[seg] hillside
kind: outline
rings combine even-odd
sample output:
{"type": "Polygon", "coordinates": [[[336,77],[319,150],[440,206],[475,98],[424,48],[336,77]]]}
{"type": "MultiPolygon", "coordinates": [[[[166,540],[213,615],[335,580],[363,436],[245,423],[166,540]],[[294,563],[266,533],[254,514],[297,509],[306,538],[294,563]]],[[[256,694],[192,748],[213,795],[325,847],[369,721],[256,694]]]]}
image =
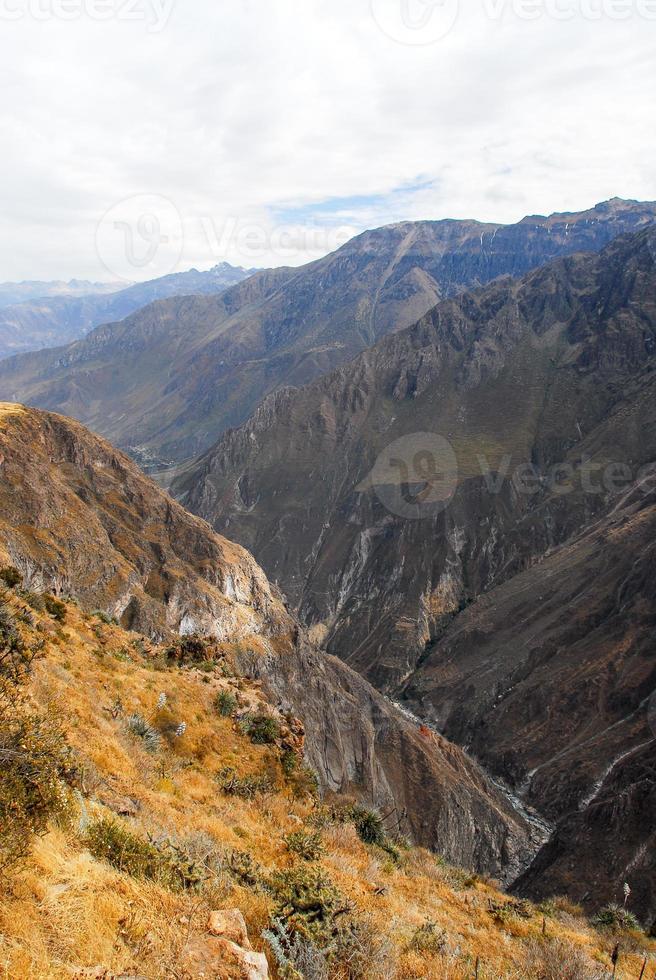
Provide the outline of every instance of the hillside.
{"type": "Polygon", "coordinates": [[[315,651],[249,554],[187,513],[145,477],[130,460],[71,420],[12,405],[0,406],[0,563],[17,568],[27,589],[73,596],[87,612],[95,610],[159,641],[173,642],[198,636],[240,645],[242,669],[261,681],[277,704],[285,704],[307,727],[306,754],[326,790],[352,794],[386,810],[396,810],[402,831],[453,860],[511,881],[527,868],[545,838],[542,829],[513,804],[462,751],[439,737],[429,737],[364,680],[338,660],[315,651]]]}
{"type": "MultiPolygon", "coordinates": [[[[207,643],[203,661],[190,662],[67,601],[44,608],[44,600],[16,584],[0,593],[3,652],[10,631],[25,650],[38,644],[41,654],[23,683],[24,715],[41,719],[29,747],[35,780],[57,752],[66,754],[65,778],[52,820],[39,825],[28,855],[3,873],[0,883],[0,942],[5,975],[26,980],[160,978],[233,980],[298,977],[362,980],[407,980],[434,977],[464,980],[475,975],[520,980],[599,980],[610,975],[612,951],[619,942],[621,976],[637,977],[644,962],[656,956],[656,945],[639,931],[618,925],[593,927],[572,904],[561,898],[537,906],[511,899],[492,882],[396,839],[396,818],[382,821],[338,796],[317,799],[311,775],[302,768],[303,729],[268,703],[260,686],[238,670],[239,645],[207,643]]],[[[0,774],[0,825],[5,817],[3,792],[10,768],[0,774]]],[[[622,909],[602,913],[602,918],[623,917],[622,909]]]]}
{"type": "Polygon", "coordinates": [[[188,507],[250,548],[320,642],[393,696],[411,695],[411,705],[520,790],[531,769],[540,768],[529,797],[548,820],[570,820],[573,806],[589,824],[587,862],[578,863],[581,834],[558,837],[558,855],[550,863],[550,885],[564,889],[574,867],[581,896],[614,892],[616,879],[633,866],[645,898],[645,913],[655,915],[652,868],[639,857],[650,845],[653,825],[640,820],[622,861],[613,841],[625,788],[637,756],[615,771],[617,757],[646,741],[646,766],[653,765],[656,743],[648,739],[646,698],[656,687],[648,648],[651,631],[649,586],[630,574],[643,549],[651,547],[649,496],[643,499],[638,535],[628,534],[636,505],[632,484],[654,459],[654,355],[656,351],[656,245],[652,229],[614,241],[601,255],[563,258],[519,280],[505,279],[440,305],[413,328],[380,343],[348,366],[311,385],[273,395],[243,428],[230,432],[172,488],[188,507]],[[570,551],[548,561],[544,558],[615,507],[628,529],[620,543],[613,520],[581,543],[577,561],[568,574],[570,551]],[[522,571],[554,568],[553,615],[562,629],[557,636],[541,605],[545,589],[537,571],[523,583],[522,571]],[[581,743],[577,766],[546,766],[572,739],[581,743]],[[607,770],[619,779],[604,810],[593,788],[607,770]],[[575,645],[581,629],[595,636],[588,647],[575,645]],[[433,442],[438,434],[449,442],[441,457],[433,442]],[[634,726],[623,721],[642,705],[634,726]],[[615,726],[613,737],[601,737],[608,725],[615,726]],[[598,860],[611,862],[601,875],[598,860]]]}
{"type": "Polygon", "coordinates": [[[15,357],[0,365],[0,398],[27,403],[75,417],[129,453],[149,470],[176,464],[209,448],[226,428],[244,423],[267,394],[286,386],[304,384],[346,362],[388,334],[409,327],[442,299],[505,274],[520,275],[555,257],[583,250],[597,251],[618,235],[653,222],[656,205],[614,200],[582,213],[529,217],[510,227],[469,221],[406,222],[363,233],[332,254],[299,269],[259,273],[220,296],[174,299],[150,305],[118,324],[103,326],[68,347],[15,357]]]}
{"type": "Polygon", "coordinates": [[[0,285],[0,359],[23,352],[55,347],[74,341],[102,323],[123,319],[136,310],[158,299],[191,294],[213,295],[243,280],[255,271],[231,266],[227,263],[221,263],[205,273],[195,269],[124,287],[111,286],[103,287],[94,283],[42,284],[35,283],[13,284],[0,285]],[[11,303],[2,300],[3,293],[7,298],[17,296],[11,303]],[[43,293],[37,290],[43,284],[43,293]]]}

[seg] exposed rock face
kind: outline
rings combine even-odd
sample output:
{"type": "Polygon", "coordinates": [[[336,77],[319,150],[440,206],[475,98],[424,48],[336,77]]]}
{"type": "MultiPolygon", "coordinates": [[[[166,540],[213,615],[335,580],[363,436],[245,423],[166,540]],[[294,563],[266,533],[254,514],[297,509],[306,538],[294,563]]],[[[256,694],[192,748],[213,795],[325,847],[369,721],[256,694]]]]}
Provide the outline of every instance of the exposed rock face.
{"type": "Polygon", "coordinates": [[[417,835],[418,842],[436,846],[449,859],[510,880],[528,865],[539,843],[523,815],[514,812],[502,794],[460,750],[439,738],[423,738],[417,727],[345,665],[312,649],[252,558],[243,549],[216,535],[205,523],[187,513],[144,476],[128,458],[71,420],[15,405],[0,405],[0,564],[14,563],[36,583],[70,592],[87,608],[101,607],[120,616],[122,623],[158,637],[193,629],[241,645],[249,672],[261,678],[274,699],[290,707],[305,725],[307,753],[327,789],[396,809],[402,829],[417,835]]]}
{"type": "Polygon", "coordinates": [[[631,884],[633,900],[650,922],[656,917],[656,867],[653,860],[656,837],[656,661],[653,642],[656,625],[656,468],[617,500],[611,512],[524,572],[486,593],[455,618],[442,637],[433,644],[407,686],[404,696],[452,740],[465,745],[488,769],[512,783],[521,796],[556,824],[556,832],[517,887],[539,898],[559,890],[595,905],[620,898],[624,881],[631,884]]]}
{"type": "MultiPolygon", "coordinates": [[[[507,279],[440,305],[411,329],[382,342],[339,371],[304,388],[272,395],[244,427],[230,432],[172,487],[186,506],[248,547],[300,612],[305,624],[324,633],[327,650],[346,658],[379,686],[394,689],[413,669],[428,644],[459,608],[571,535],[607,506],[613,474],[596,469],[610,461],[627,466],[631,474],[656,457],[653,362],[656,351],[656,231],[647,231],[612,244],[602,255],[560,260],[518,281],[507,279]],[[448,507],[407,515],[402,506],[400,469],[378,476],[375,460],[404,438],[412,451],[405,463],[413,470],[416,432],[446,436],[458,458],[455,491],[448,507]],[[567,487],[561,486],[558,464],[574,467],[567,487]],[[527,480],[524,465],[533,464],[538,475],[527,480]],[[587,471],[594,492],[584,490],[587,471]]],[[[402,440],[395,455],[407,452],[402,440]]],[[[413,480],[421,490],[421,472],[413,480]]]]}
{"type": "Polygon", "coordinates": [[[647,706],[654,691],[651,496],[643,494],[645,468],[656,459],[656,231],[649,229],[613,242],[601,255],[562,259],[519,280],[505,280],[439,305],[412,329],[385,340],[341,370],[300,390],[280,392],[266,401],[246,426],[227,434],[176,487],[188,506],[249,547],[289,597],[317,638],[383,689],[409,697],[412,707],[519,789],[535,768],[526,797],[559,827],[523,882],[533,892],[570,887],[578,875],[577,898],[590,889],[596,901],[616,897],[617,881],[630,874],[645,911],[654,914],[654,878],[649,849],[655,823],[646,815],[653,800],[653,744],[647,724],[647,706]],[[375,460],[391,445],[412,474],[417,433],[437,433],[450,441],[459,464],[449,504],[421,519],[410,519],[401,505],[432,484],[419,465],[410,479],[388,467],[382,480],[375,460]],[[628,830],[620,848],[614,839],[624,818],[628,830]]]}
{"type": "Polygon", "coordinates": [[[225,640],[242,636],[289,634],[295,626],[254,560],[242,548],[210,532],[205,523],[191,516],[156,488],[129,459],[74,421],[12,405],[0,405],[0,546],[10,562],[29,574],[32,568],[48,588],[72,592],[86,606],[101,608],[129,627],[160,637],[175,633],[204,632],[225,640]]]}
{"type": "Polygon", "coordinates": [[[23,352],[55,347],[78,339],[100,324],[122,319],[148,303],[168,297],[193,294],[214,295],[241,281],[255,271],[232,266],[224,262],[205,273],[192,270],[125,287],[88,283],[29,283],[0,285],[0,359],[23,352]],[[9,303],[3,301],[4,296],[11,298],[9,303]],[[44,292],[37,291],[40,284],[44,292]]]}
{"type": "Polygon", "coordinates": [[[266,395],[284,386],[304,384],[338,366],[389,333],[412,325],[441,299],[504,274],[521,274],[552,258],[585,249],[598,250],[618,234],[641,227],[655,217],[656,205],[613,201],[583,213],[526,218],[514,226],[487,225],[472,221],[408,222],[367,232],[327,257],[302,268],[259,273],[218,297],[176,299],[153,304],[121,323],[103,327],[69,347],[19,357],[0,366],[0,396],[75,416],[147,466],[182,461],[208,448],[227,427],[242,424],[266,395]]]}

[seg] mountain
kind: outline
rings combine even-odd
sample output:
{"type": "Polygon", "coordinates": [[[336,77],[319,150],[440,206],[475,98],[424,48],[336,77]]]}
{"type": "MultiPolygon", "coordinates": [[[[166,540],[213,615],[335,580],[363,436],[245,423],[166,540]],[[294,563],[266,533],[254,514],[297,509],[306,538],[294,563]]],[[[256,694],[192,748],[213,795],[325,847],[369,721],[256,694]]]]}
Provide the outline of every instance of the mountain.
{"type": "Polygon", "coordinates": [[[31,712],[15,729],[20,707],[0,701],[0,752],[0,827],[1,901],[4,970],[7,977],[36,980],[156,978],[261,980],[290,974],[290,960],[298,977],[348,976],[352,980],[406,980],[410,977],[470,977],[477,962],[484,976],[593,980],[609,973],[613,946],[620,942],[622,974],[638,978],[644,957],[654,955],[656,944],[634,928],[626,912],[600,911],[612,924],[594,929],[573,905],[562,898],[539,906],[514,900],[492,882],[397,839],[397,816],[357,809],[344,797],[322,802],[303,763],[304,727],[275,703],[237,663],[238,644],[201,644],[202,664],[172,660],[169,647],[105,621],[64,598],[46,608],[41,597],[17,587],[0,591],[0,656],[5,655],[7,633],[29,650],[40,650],[38,666],[18,687],[31,712]],[[37,831],[19,865],[5,866],[7,845],[37,831]],[[23,736],[22,752],[7,752],[18,735],[23,736]],[[11,789],[9,820],[4,804],[11,789]]]}
{"type": "MultiPolygon", "coordinates": [[[[94,289],[92,284],[75,280],[56,291],[35,295],[28,301],[22,300],[12,304],[2,302],[2,286],[0,286],[0,359],[20,352],[50,348],[76,339],[88,333],[92,328],[110,320],[121,320],[138,309],[158,299],[181,295],[203,294],[211,295],[221,291],[251,275],[254,271],[221,263],[207,272],[200,272],[194,269],[122,288],[115,285],[94,289]]],[[[20,290],[10,289],[6,295],[20,294],[20,290]]],[[[36,289],[42,284],[36,283],[28,285],[36,289]]],[[[53,288],[60,284],[44,284],[53,288]]]]}
{"type": "Polygon", "coordinates": [[[441,299],[504,274],[520,274],[558,256],[587,249],[598,250],[618,234],[639,228],[654,220],[656,205],[614,200],[582,213],[526,218],[514,226],[486,225],[472,221],[405,222],[362,234],[331,255],[299,269],[282,269],[258,274],[218,296],[175,299],[150,305],[121,323],[102,327],[68,347],[13,358],[0,365],[0,397],[66,413],[80,420],[128,452],[148,469],[177,464],[207,449],[226,428],[243,423],[267,395],[283,387],[304,384],[346,362],[383,337],[413,324],[441,299]]]}
{"type": "Polygon", "coordinates": [[[174,643],[181,638],[203,636],[221,644],[231,644],[244,673],[261,683],[276,704],[285,704],[306,726],[305,752],[327,792],[356,795],[385,812],[396,812],[402,829],[418,842],[437,849],[450,860],[511,881],[529,866],[543,839],[541,833],[462,751],[439,736],[430,737],[348,667],[314,649],[248,552],[220,537],[164,494],[125,456],[71,420],[14,405],[0,405],[0,563],[17,569],[27,590],[73,596],[85,611],[98,610],[158,642],[174,643]]]}
{"type": "Polygon", "coordinates": [[[125,289],[125,283],[119,282],[105,283],[74,279],[67,282],[59,280],[53,281],[29,281],[0,283],[0,309],[29,301],[58,296],[65,297],[72,297],[87,296],[93,294],[110,294],[125,289]]]}
{"type": "Polygon", "coordinates": [[[544,858],[551,887],[569,887],[582,824],[598,821],[587,842],[588,863],[575,869],[581,893],[612,895],[623,873],[636,882],[651,916],[656,915],[653,869],[641,855],[654,830],[648,820],[626,833],[626,853],[610,849],[629,772],[652,772],[638,783],[648,808],[656,746],[647,729],[647,697],[655,688],[649,584],[639,577],[650,546],[651,496],[640,489],[644,468],[656,461],[656,228],[612,241],[601,253],[561,258],[519,280],[506,278],[438,305],[412,328],[389,337],[340,370],[301,389],[286,389],[269,397],[244,427],[232,431],[172,485],[184,505],[249,548],[324,646],[463,745],[520,792],[533,769],[540,772],[527,789],[543,816],[557,825],[551,858],[544,858]],[[551,764],[565,746],[578,753],[579,766],[551,764]],[[560,825],[575,809],[579,813],[577,834],[561,835],[560,825]],[[557,591],[545,610],[542,573],[557,591]],[[577,537],[576,568],[564,574],[577,537]],[[581,632],[592,634],[588,647],[573,642],[581,632]],[[503,722],[506,700],[517,712],[503,722]]]}

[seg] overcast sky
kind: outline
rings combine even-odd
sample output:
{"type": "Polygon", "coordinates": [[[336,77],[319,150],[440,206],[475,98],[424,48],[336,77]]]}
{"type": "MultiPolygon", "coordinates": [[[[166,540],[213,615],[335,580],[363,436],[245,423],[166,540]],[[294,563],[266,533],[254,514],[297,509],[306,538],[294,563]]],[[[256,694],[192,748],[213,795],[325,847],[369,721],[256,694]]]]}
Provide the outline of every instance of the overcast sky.
{"type": "Polygon", "coordinates": [[[3,226],[0,280],[35,278],[143,279],[193,266],[205,269],[222,260],[249,266],[296,264],[328,251],[359,230],[404,219],[472,218],[513,222],[525,214],[583,209],[612,196],[655,199],[656,0],[459,0],[416,0],[0,0],[0,75],[2,83],[0,185],[3,226]]]}

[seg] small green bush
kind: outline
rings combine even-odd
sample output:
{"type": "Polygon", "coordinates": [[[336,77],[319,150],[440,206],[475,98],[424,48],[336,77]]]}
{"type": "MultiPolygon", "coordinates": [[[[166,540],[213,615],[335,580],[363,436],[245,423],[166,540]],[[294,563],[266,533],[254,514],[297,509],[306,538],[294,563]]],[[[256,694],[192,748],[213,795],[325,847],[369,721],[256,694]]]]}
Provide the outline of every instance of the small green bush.
{"type": "Polygon", "coordinates": [[[18,570],[12,566],[8,566],[0,569],[0,581],[2,581],[7,588],[14,588],[21,585],[22,581],[22,576],[18,570]]]}
{"type": "Polygon", "coordinates": [[[598,911],[592,921],[595,926],[603,928],[622,930],[642,931],[641,926],[635,915],[624,907],[614,903],[610,903],[598,911]]]}
{"type": "Polygon", "coordinates": [[[233,693],[227,690],[221,690],[216,696],[214,704],[218,714],[222,717],[232,717],[237,707],[237,699],[233,693]]]}
{"type": "Polygon", "coordinates": [[[51,595],[47,594],[43,596],[44,607],[48,614],[52,616],[57,621],[61,623],[65,622],[66,616],[66,607],[65,603],[51,595]]]}
{"type": "Polygon", "coordinates": [[[71,751],[57,720],[51,713],[39,714],[29,709],[25,689],[34,662],[42,652],[39,646],[28,647],[22,640],[10,609],[0,602],[0,868],[4,870],[22,860],[29,852],[34,836],[44,834],[51,819],[64,816],[68,803],[67,784],[75,782],[76,770],[71,751]]]}
{"type": "Polygon", "coordinates": [[[433,921],[428,921],[416,929],[408,945],[409,950],[420,953],[432,955],[442,953],[446,948],[448,944],[448,934],[433,921]]]}
{"type": "Polygon", "coordinates": [[[113,819],[100,819],[90,825],[85,835],[84,842],[93,856],[108,863],[117,870],[138,878],[153,880],[173,890],[180,891],[200,888],[206,876],[204,868],[193,859],[183,848],[169,840],[158,841],[141,838],[113,819]]]}
{"type": "Polygon", "coordinates": [[[316,861],[320,859],[325,852],[325,850],[320,832],[302,829],[292,832],[284,837],[284,841],[289,851],[296,854],[306,861],[316,861]]]}
{"type": "Polygon", "coordinates": [[[116,625],[116,620],[103,610],[93,610],[90,615],[95,617],[99,620],[106,625],[116,625]]]}
{"type": "Polygon", "coordinates": [[[147,751],[154,753],[158,751],[161,746],[161,734],[156,729],[152,727],[144,717],[138,713],[134,713],[127,718],[125,724],[127,731],[132,735],[142,740],[147,751]]]}
{"type": "Polygon", "coordinates": [[[226,855],[225,862],[227,871],[237,883],[245,887],[252,888],[259,888],[264,882],[264,875],[262,867],[257,863],[250,853],[242,851],[234,850],[226,855]]]}
{"type": "Polygon", "coordinates": [[[235,769],[230,767],[226,767],[218,772],[216,778],[219,788],[227,795],[236,796],[243,799],[253,800],[256,796],[273,791],[273,779],[267,774],[261,774],[239,777],[235,769]]]}
{"type": "Polygon", "coordinates": [[[336,933],[339,917],[352,911],[352,906],[340,892],[331,880],[318,865],[303,865],[276,872],[269,879],[269,888],[273,892],[276,902],[274,918],[283,923],[292,934],[299,934],[321,946],[327,944],[336,933]]]}
{"type": "Polygon", "coordinates": [[[240,728],[243,734],[247,735],[254,744],[262,745],[275,743],[280,736],[280,726],[276,719],[264,713],[259,713],[254,715],[246,715],[240,722],[240,728]]]}

